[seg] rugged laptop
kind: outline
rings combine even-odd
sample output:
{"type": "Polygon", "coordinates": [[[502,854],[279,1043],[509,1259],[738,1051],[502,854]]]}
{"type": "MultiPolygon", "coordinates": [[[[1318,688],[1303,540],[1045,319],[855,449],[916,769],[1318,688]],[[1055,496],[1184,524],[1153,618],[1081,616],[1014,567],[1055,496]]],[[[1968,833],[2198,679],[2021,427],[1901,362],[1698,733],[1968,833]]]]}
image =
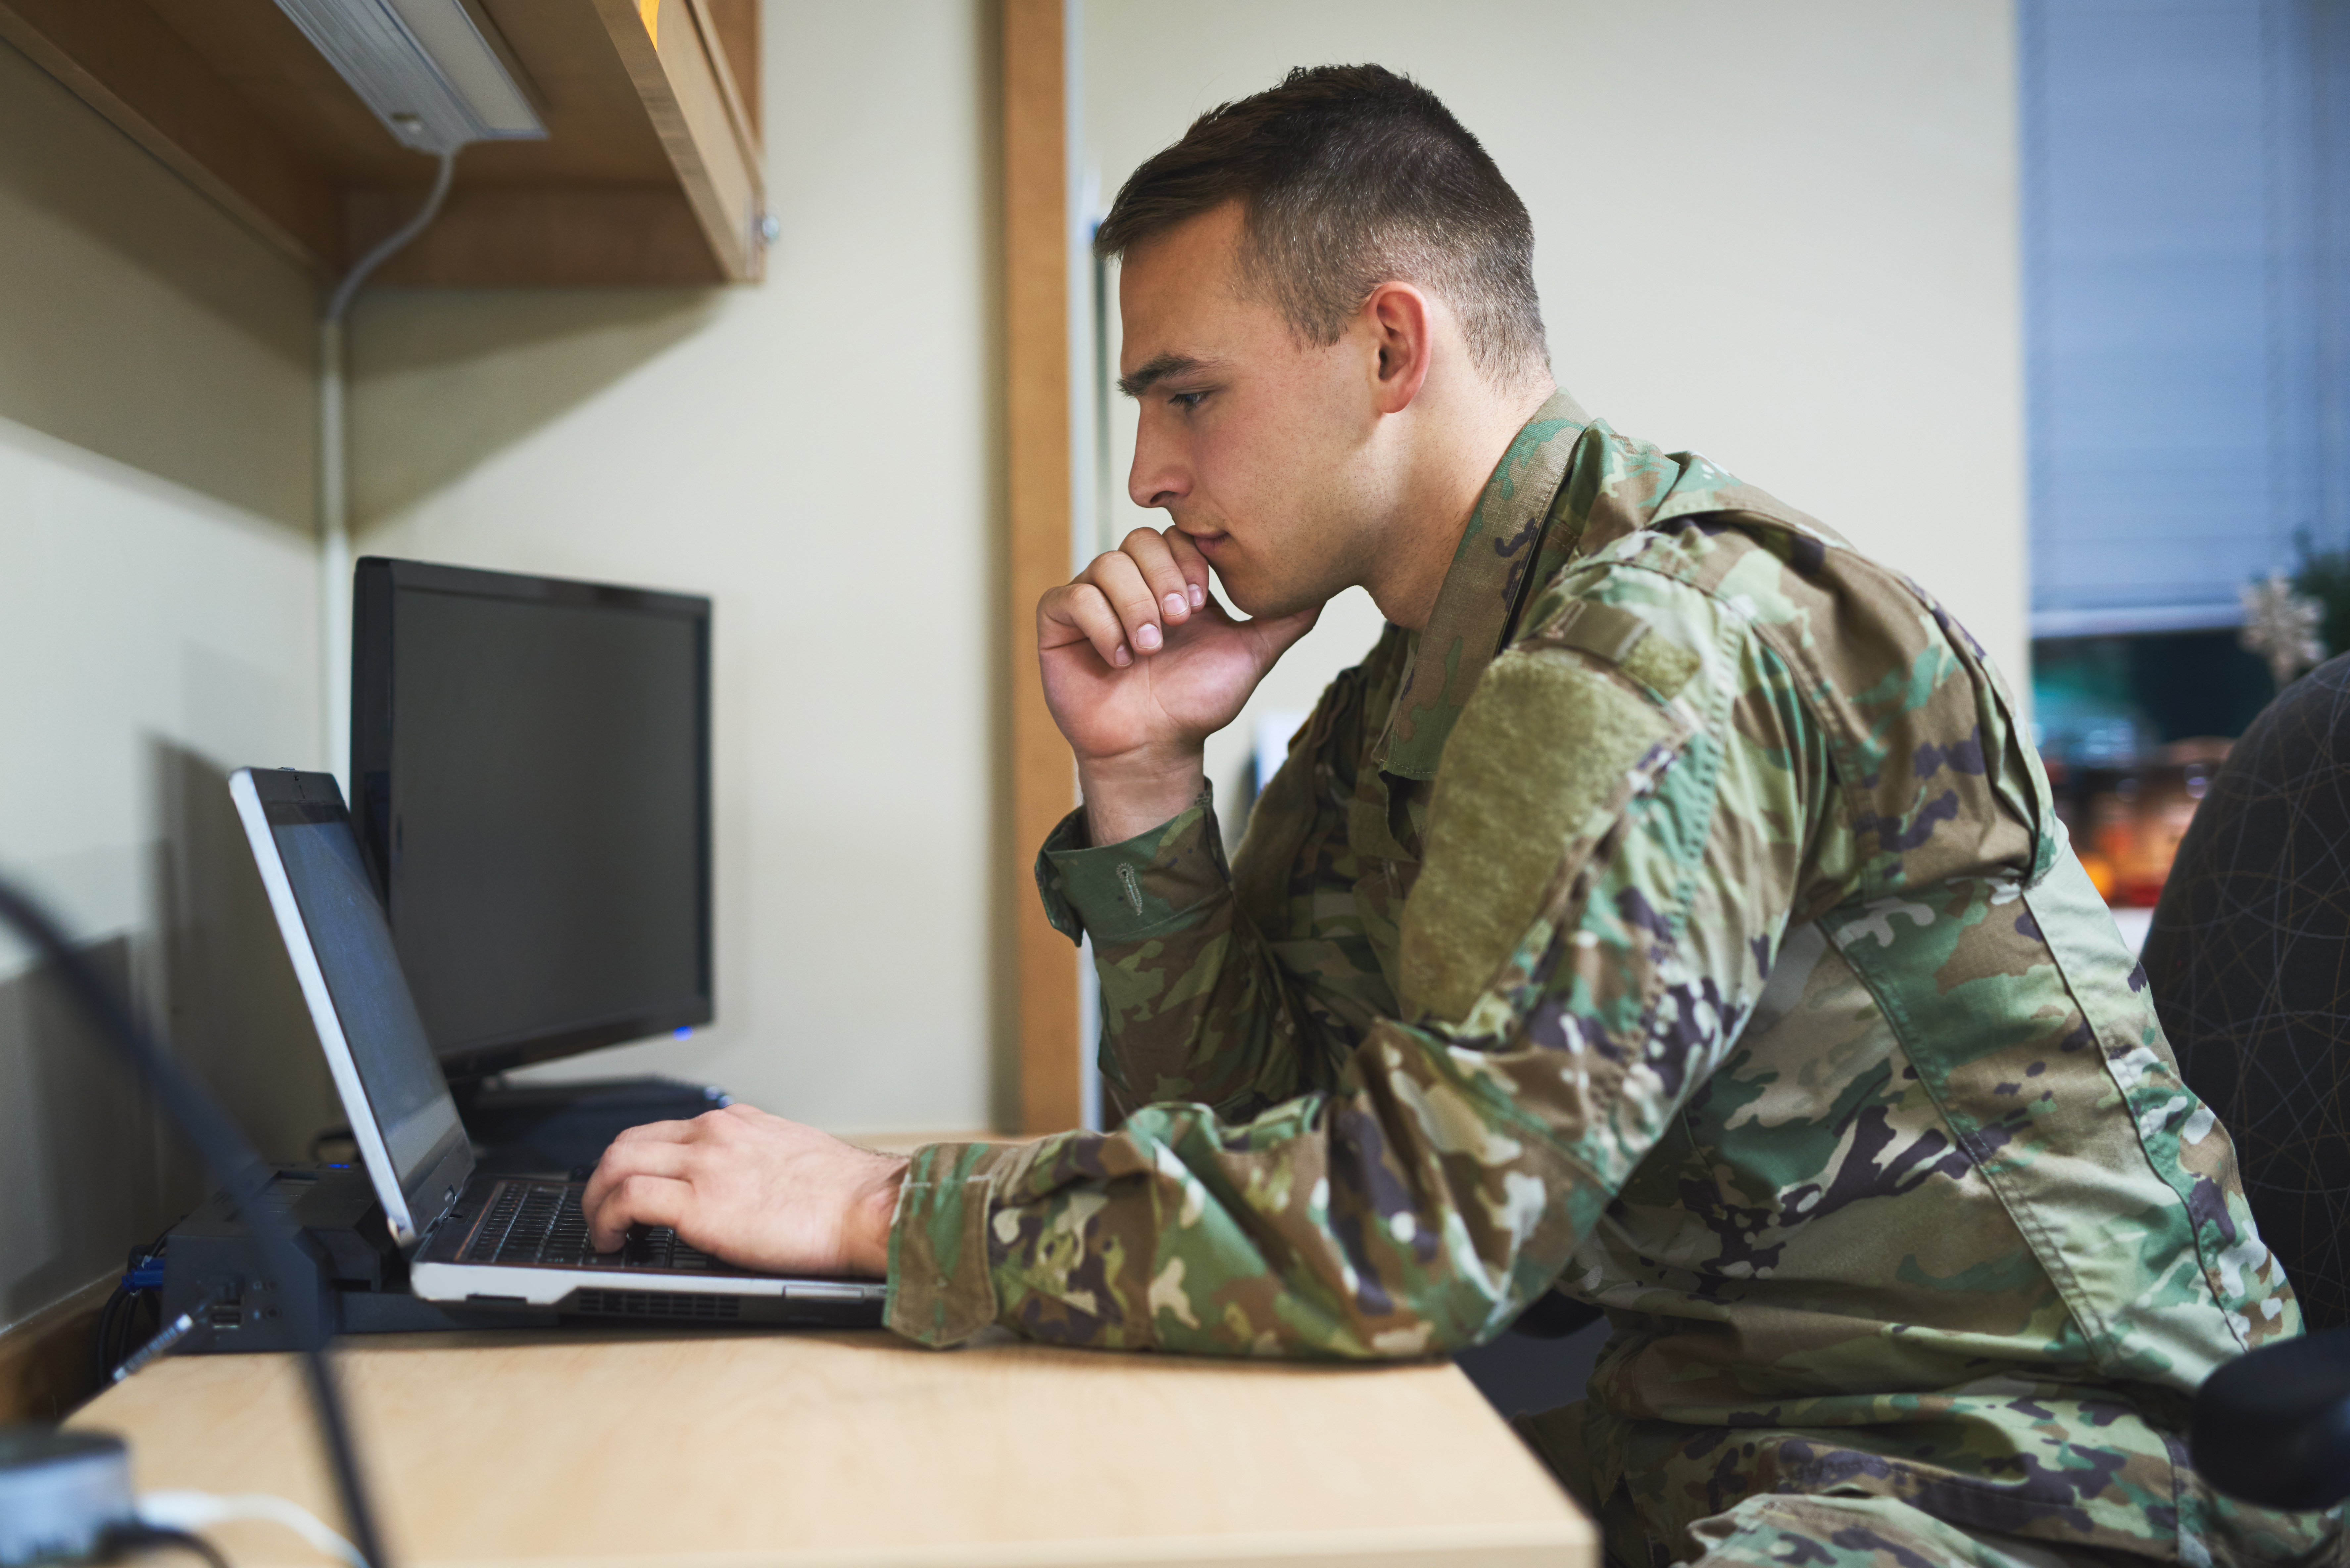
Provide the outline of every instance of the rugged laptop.
{"type": "Polygon", "coordinates": [[[231,789],[368,1174],[409,1267],[412,1294],[432,1302],[656,1320],[867,1326],[880,1323],[886,1287],[878,1281],[767,1276],[729,1267],[686,1245],[668,1228],[632,1230],[618,1253],[593,1252],[580,1204],[584,1184],[551,1178],[476,1175],[473,1148],[412,1002],[336,782],[330,774],[244,769],[231,775],[231,789]]]}

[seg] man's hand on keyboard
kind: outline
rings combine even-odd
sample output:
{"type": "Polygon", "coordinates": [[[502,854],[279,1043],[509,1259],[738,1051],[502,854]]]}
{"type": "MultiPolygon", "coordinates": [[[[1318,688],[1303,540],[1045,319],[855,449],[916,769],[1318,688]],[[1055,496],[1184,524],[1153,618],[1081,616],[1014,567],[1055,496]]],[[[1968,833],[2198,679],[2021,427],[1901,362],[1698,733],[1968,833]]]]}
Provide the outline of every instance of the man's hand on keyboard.
{"type": "Polygon", "coordinates": [[[854,1147],[812,1128],[737,1104],[687,1121],[658,1122],[627,1130],[608,1148],[588,1185],[582,1200],[593,1245],[600,1251],[616,1251],[630,1224],[671,1227],[685,1243],[737,1265],[764,1272],[879,1277],[887,1274],[889,1231],[907,1160],[854,1147]]]}

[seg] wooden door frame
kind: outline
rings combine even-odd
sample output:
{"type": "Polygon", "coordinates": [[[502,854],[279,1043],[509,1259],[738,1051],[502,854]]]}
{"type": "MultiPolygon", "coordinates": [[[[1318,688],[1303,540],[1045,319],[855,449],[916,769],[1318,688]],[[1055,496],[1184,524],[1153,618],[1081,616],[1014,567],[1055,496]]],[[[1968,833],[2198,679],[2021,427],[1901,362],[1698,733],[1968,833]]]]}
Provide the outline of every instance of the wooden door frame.
{"type": "Polygon", "coordinates": [[[1071,943],[1049,925],[1033,886],[1030,867],[1043,840],[1076,801],[1074,761],[1045,705],[1037,672],[1034,614],[1040,596],[1071,576],[1073,509],[1067,140],[1067,0],[1001,0],[1003,145],[1003,286],[1007,504],[1004,620],[1007,642],[1011,850],[1006,866],[1015,904],[1013,974],[1018,1072],[1018,1132],[1041,1134],[1076,1127],[1082,1116],[1078,961],[1071,943]]]}

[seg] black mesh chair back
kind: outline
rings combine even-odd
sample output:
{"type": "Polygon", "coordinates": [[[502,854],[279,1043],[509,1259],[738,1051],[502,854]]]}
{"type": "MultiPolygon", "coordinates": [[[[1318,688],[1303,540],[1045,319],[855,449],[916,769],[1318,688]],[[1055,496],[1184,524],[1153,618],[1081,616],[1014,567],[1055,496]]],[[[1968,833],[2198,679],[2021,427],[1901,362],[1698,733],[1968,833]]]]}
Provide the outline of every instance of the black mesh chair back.
{"type": "Polygon", "coordinates": [[[2344,1222],[2350,1218],[2350,1101],[2345,1100],[2345,1067],[2350,1067],[2350,656],[2345,654],[2291,686],[2257,718],[2214,779],[2183,841],[2157,911],[2143,958],[2158,1012],[2187,1083],[2216,1113],[2234,1140],[2251,1207],[2263,1239],[2283,1262],[2313,1332],[2350,1324],[2350,1255],[2345,1255],[2344,1222]]]}

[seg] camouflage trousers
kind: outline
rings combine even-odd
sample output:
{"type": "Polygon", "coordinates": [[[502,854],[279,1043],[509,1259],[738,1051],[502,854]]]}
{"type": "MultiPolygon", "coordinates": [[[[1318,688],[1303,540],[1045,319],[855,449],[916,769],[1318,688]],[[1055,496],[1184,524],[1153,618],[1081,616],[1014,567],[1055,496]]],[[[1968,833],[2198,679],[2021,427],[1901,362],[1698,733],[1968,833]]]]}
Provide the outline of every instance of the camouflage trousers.
{"type": "MultiPolygon", "coordinates": [[[[1766,1492],[1744,1497],[1721,1511],[1687,1525],[1694,1550],[1676,1553],[1621,1488],[1606,1499],[1596,1498],[1583,1439],[1584,1405],[1513,1418],[1513,1428],[1601,1529],[1607,1568],[2152,1568],[2154,1559],[2129,1552],[1961,1529],[1893,1496],[1766,1492]]],[[[2282,1554],[2198,1536],[2169,1561],[2212,1568],[2350,1568],[2350,1545],[2336,1526],[2321,1539],[2282,1548],[2282,1554]]]]}
{"type": "MultiPolygon", "coordinates": [[[[1969,1532],[1935,1519],[1898,1499],[1880,1496],[1807,1496],[1766,1494],[1750,1498],[1691,1528],[1701,1552],[1690,1568],[2093,1568],[2144,1567],[2144,1560],[2089,1550],[2061,1549],[2047,1542],[1969,1532]]],[[[1645,1562],[1623,1555],[1610,1531],[1609,1568],[1647,1568],[1645,1562]]]]}

